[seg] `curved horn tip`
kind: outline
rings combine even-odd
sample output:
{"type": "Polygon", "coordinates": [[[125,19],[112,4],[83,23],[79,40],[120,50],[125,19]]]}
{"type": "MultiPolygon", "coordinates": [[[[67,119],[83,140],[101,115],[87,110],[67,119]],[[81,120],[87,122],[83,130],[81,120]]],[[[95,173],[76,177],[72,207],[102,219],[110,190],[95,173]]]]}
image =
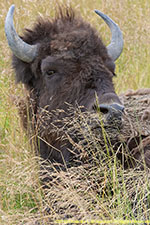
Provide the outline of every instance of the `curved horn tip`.
{"type": "Polygon", "coordinates": [[[13,12],[15,8],[15,6],[16,5],[12,4],[9,9],[12,13],[13,12]]]}
{"type": "Polygon", "coordinates": [[[97,14],[101,14],[101,11],[100,11],[96,9],[94,9],[94,12],[97,14]]]}
{"type": "MultiPolygon", "coordinates": [[[[116,26],[118,26],[110,17],[100,11],[95,9],[94,12],[102,18],[108,25],[108,26],[112,26],[110,25],[112,24],[116,26]]],[[[120,29],[119,26],[118,28],[120,29]]]]}
{"type": "Polygon", "coordinates": [[[5,22],[10,15],[12,17],[14,13],[15,7],[15,5],[13,3],[9,8],[6,18],[5,22]]]}
{"type": "Polygon", "coordinates": [[[10,18],[12,18],[14,13],[15,7],[15,6],[13,3],[9,8],[8,12],[6,16],[5,23],[5,32],[7,37],[7,23],[10,23],[10,18]]]}
{"type": "Polygon", "coordinates": [[[15,29],[13,22],[13,15],[15,7],[14,3],[13,5],[11,5],[8,11],[5,22],[5,33],[7,38],[8,44],[10,48],[15,56],[23,61],[28,63],[32,62],[35,58],[37,54],[37,45],[31,45],[23,41],[18,35],[15,29]]]}
{"type": "Polygon", "coordinates": [[[94,12],[103,18],[103,17],[107,17],[107,15],[96,9],[95,8],[94,12]]]}
{"type": "Polygon", "coordinates": [[[122,33],[119,27],[110,17],[103,13],[98,10],[94,10],[96,14],[98,14],[106,23],[109,27],[111,31],[112,35],[111,42],[107,47],[107,50],[109,55],[112,59],[114,61],[118,60],[117,59],[120,55],[123,49],[123,38],[122,33]]]}

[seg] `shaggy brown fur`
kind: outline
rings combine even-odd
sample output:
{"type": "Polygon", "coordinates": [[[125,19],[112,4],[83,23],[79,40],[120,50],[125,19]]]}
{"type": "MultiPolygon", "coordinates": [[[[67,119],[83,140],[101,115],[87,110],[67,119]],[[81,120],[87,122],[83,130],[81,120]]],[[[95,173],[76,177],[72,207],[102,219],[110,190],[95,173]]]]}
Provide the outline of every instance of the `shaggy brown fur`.
{"type": "Polygon", "coordinates": [[[30,109],[29,112],[29,123],[34,122],[34,128],[38,126],[38,131],[39,140],[37,141],[40,154],[44,159],[48,159],[52,162],[65,163],[69,163],[72,153],[67,149],[71,149],[71,145],[69,141],[60,139],[55,128],[57,124],[60,127],[64,126],[62,123],[62,118],[65,118],[70,113],[68,109],[68,104],[76,107],[77,105],[82,106],[90,112],[93,111],[95,103],[95,94],[99,102],[99,104],[112,102],[121,103],[118,97],[115,93],[112,80],[114,73],[115,66],[114,63],[107,54],[107,50],[97,33],[95,29],[81,19],[76,16],[72,9],[66,9],[60,9],[60,10],[56,18],[52,20],[47,20],[39,19],[32,29],[26,29],[22,39],[29,44],[38,44],[38,55],[32,63],[26,63],[13,56],[13,67],[16,73],[16,80],[23,83],[28,91],[30,109]],[[39,126],[38,120],[43,119],[47,112],[54,114],[43,120],[41,128],[39,126]],[[56,116],[54,112],[57,108],[63,110],[56,116]],[[44,126],[44,132],[48,134],[41,137],[41,131],[44,126]]]}

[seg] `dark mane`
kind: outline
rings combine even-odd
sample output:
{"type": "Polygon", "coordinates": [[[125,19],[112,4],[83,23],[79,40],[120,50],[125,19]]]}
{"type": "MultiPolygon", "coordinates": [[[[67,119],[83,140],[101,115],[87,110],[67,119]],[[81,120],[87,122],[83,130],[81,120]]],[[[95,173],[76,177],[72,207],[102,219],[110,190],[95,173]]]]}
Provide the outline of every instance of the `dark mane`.
{"type": "MultiPolygon", "coordinates": [[[[76,14],[74,10],[73,10],[71,6],[65,6],[61,7],[60,4],[57,8],[55,16],[56,17],[51,19],[49,18],[44,18],[44,19],[41,17],[37,18],[36,22],[32,28],[30,29],[25,29],[25,31],[22,37],[23,39],[24,40],[30,44],[34,44],[38,41],[39,43],[39,40],[44,40],[44,38],[49,37],[50,34],[56,34],[61,32],[62,29],[62,32],[65,26],[69,26],[70,22],[73,25],[76,20],[76,14]]],[[[79,22],[79,19],[78,20],[79,22]]]]}
{"type": "MultiPolygon", "coordinates": [[[[106,47],[105,47],[95,29],[88,23],[84,21],[81,17],[77,16],[71,7],[59,7],[54,19],[44,19],[40,17],[36,22],[31,29],[25,29],[23,36],[22,34],[22,39],[29,44],[40,44],[39,53],[35,62],[36,66],[31,66],[36,68],[36,77],[40,72],[37,65],[38,65],[41,59],[45,58],[47,55],[51,55],[58,54],[63,52],[63,45],[65,49],[68,44],[67,51],[71,52],[71,60],[78,60],[79,62],[83,59],[85,60],[87,56],[94,54],[95,55],[101,55],[102,61],[109,61],[109,57],[107,53],[106,47]]],[[[23,62],[19,59],[13,55],[13,67],[16,71],[16,78],[17,82],[22,82],[31,86],[33,85],[33,76],[30,70],[30,65],[23,62]],[[30,79],[32,76],[32,80],[30,79]]]]}

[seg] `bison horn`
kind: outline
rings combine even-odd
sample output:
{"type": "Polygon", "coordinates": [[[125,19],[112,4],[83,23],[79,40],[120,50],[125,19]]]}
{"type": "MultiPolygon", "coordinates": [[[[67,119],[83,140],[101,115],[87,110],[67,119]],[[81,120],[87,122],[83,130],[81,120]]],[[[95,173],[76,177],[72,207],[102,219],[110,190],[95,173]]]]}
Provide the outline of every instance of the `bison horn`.
{"type": "Polygon", "coordinates": [[[95,14],[96,13],[106,22],[109,27],[111,31],[112,35],[111,43],[107,46],[107,50],[109,55],[112,59],[113,61],[117,61],[116,60],[120,55],[123,49],[123,38],[122,33],[118,25],[110,18],[109,17],[98,10],[95,10],[95,14]]]}
{"type": "Polygon", "coordinates": [[[37,54],[37,45],[32,45],[28,44],[25,42],[18,36],[14,27],[13,20],[13,15],[15,6],[13,4],[9,9],[9,10],[6,17],[5,24],[5,31],[8,43],[10,47],[10,48],[16,57],[20,59],[25,62],[29,63],[33,61],[37,54]]]}

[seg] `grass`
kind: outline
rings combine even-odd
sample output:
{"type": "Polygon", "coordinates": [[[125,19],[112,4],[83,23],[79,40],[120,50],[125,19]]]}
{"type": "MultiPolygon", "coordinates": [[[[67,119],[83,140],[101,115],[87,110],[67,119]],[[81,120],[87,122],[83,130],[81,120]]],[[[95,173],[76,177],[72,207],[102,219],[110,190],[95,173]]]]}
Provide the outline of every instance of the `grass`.
{"type": "MultiPolygon", "coordinates": [[[[0,1],[1,14],[0,12],[0,225],[7,224],[11,225],[33,220],[37,217],[39,218],[43,217],[43,194],[38,176],[38,167],[35,156],[30,147],[29,141],[26,137],[21,127],[18,114],[12,99],[12,95],[23,95],[22,85],[16,86],[14,80],[14,74],[11,68],[11,54],[7,44],[4,32],[4,20],[9,7],[12,3],[16,5],[15,16],[15,27],[20,34],[24,27],[30,27],[39,15],[50,17],[54,16],[55,0],[50,1],[46,0],[41,1],[35,0],[14,0],[6,1],[0,1]]],[[[80,182],[74,186],[75,179],[69,170],[67,175],[63,174],[57,174],[61,181],[60,183],[56,183],[51,189],[51,196],[59,199],[60,203],[65,205],[65,207],[69,207],[74,204],[79,206],[82,218],[91,220],[94,213],[101,219],[135,219],[135,214],[132,215],[131,196],[134,192],[134,197],[140,201],[137,207],[145,212],[144,219],[148,219],[148,210],[145,208],[144,199],[146,189],[149,194],[149,184],[147,178],[146,173],[132,171],[128,172],[122,170],[118,170],[117,162],[113,162],[108,160],[109,168],[105,164],[99,165],[99,170],[93,169],[90,174],[86,174],[86,169],[80,167],[78,173],[73,171],[77,176],[81,176],[83,184],[80,182]],[[91,188],[97,181],[93,179],[93,175],[102,181],[102,186],[99,186],[99,195],[91,188]],[[91,200],[96,203],[97,207],[90,205],[91,200]],[[112,189],[114,193],[113,197],[111,194],[112,189]],[[133,179],[138,175],[139,179],[133,179]],[[143,186],[143,192],[139,187],[143,186]],[[62,190],[61,195],[58,193],[62,190]],[[126,186],[127,182],[130,185],[126,186]]],[[[110,39],[110,32],[105,23],[92,11],[96,8],[107,14],[118,23],[123,33],[124,39],[124,49],[122,54],[116,63],[116,70],[117,76],[114,80],[117,93],[121,93],[129,89],[136,89],[144,87],[150,87],[150,26],[150,6],[148,0],[115,0],[107,0],[103,1],[99,0],[81,0],[67,1],[58,0],[58,2],[71,2],[74,8],[100,32],[105,43],[108,44],[110,39]]],[[[53,218],[58,218],[56,206],[56,210],[53,214],[53,218]]],[[[140,219],[140,210],[137,210],[137,218],[140,219]]],[[[53,204],[49,201],[49,205],[53,204]]]]}

